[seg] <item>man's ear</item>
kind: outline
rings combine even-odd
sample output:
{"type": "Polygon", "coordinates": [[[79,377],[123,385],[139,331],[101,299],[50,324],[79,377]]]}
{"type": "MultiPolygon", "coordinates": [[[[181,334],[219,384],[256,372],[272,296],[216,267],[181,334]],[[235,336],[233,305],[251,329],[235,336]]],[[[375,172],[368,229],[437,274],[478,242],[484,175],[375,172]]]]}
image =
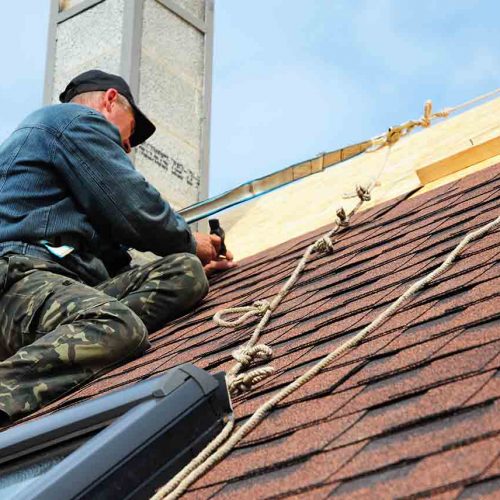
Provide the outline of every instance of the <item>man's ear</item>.
{"type": "Polygon", "coordinates": [[[118,97],[118,92],[115,88],[111,88],[107,90],[106,89],[104,96],[104,106],[107,111],[110,112],[113,104],[115,103],[118,97]]]}

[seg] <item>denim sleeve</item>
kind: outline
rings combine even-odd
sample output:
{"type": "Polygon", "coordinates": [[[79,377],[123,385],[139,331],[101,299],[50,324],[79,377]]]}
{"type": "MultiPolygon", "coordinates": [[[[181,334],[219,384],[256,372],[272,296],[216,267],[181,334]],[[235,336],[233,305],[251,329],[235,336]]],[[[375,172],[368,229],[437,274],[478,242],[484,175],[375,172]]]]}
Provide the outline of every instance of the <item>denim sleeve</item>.
{"type": "Polygon", "coordinates": [[[82,208],[95,228],[114,242],[129,246],[141,251],[151,251],[161,256],[179,252],[195,253],[196,244],[189,227],[183,218],[175,212],[154,187],[150,185],[135,168],[122,147],[118,129],[107,121],[101,114],[89,110],[75,118],[57,138],[53,153],[53,164],[69,189],[72,196],[82,208]]]}

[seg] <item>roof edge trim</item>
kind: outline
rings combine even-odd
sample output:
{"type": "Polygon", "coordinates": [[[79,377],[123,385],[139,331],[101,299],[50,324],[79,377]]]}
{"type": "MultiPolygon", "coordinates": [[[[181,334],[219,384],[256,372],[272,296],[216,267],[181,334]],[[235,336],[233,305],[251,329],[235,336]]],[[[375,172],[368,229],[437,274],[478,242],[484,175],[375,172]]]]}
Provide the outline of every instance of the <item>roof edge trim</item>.
{"type": "Polygon", "coordinates": [[[216,196],[181,209],[179,212],[189,223],[193,223],[233,206],[240,204],[301,179],[320,172],[325,169],[352,158],[364,152],[373,145],[372,139],[318,155],[314,158],[295,164],[263,177],[250,181],[216,196]]]}

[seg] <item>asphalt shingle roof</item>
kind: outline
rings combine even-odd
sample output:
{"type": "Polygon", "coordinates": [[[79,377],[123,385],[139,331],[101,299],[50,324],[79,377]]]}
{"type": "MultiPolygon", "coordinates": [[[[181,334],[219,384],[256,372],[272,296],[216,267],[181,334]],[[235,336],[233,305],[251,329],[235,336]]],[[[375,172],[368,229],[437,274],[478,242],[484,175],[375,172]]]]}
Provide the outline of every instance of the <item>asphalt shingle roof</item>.
{"type": "MultiPolygon", "coordinates": [[[[193,485],[187,497],[247,498],[282,497],[300,494],[310,497],[398,497],[434,495],[439,498],[500,496],[500,265],[500,231],[496,230],[469,245],[454,266],[375,331],[356,348],[336,360],[316,378],[288,398],[224,460],[193,485]]],[[[411,284],[435,268],[468,232],[497,218],[500,198],[500,166],[496,166],[419,196],[401,197],[354,216],[350,228],[336,240],[334,254],[313,257],[296,286],[275,313],[261,340],[274,348],[276,374],[257,386],[252,392],[234,399],[235,413],[240,423],[280,388],[305,371],[312,364],[369,323],[411,284]]],[[[227,370],[232,364],[230,353],[249,338],[255,321],[235,330],[218,327],[210,318],[217,310],[233,305],[247,305],[257,299],[272,298],[292,271],[303,250],[326,229],[322,228],[243,261],[239,268],[213,279],[210,294],[197,310],[152,335],[152,347],[144,356],[125,364],[35,414],[32,418],[168,369],[183,362],[192,362],[211,371],[227,370]]]]}

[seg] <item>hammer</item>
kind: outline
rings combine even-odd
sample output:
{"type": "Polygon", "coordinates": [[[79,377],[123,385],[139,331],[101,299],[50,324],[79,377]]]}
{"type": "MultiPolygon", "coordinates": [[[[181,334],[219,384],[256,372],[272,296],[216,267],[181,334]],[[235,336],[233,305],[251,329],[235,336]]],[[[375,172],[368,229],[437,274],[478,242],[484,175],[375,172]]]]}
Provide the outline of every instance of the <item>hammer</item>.
{"type": "Polygon", "coordinates": [[[220,227],[220,223],[218,219],[209,219],[210,233],[210,234],[214,234],[220,237],[221,239],[221,243],[219,255],[222,256],[226,256],[227,251],[224,240],[225,240],[225,233],[221,226],[220,227]]]}

